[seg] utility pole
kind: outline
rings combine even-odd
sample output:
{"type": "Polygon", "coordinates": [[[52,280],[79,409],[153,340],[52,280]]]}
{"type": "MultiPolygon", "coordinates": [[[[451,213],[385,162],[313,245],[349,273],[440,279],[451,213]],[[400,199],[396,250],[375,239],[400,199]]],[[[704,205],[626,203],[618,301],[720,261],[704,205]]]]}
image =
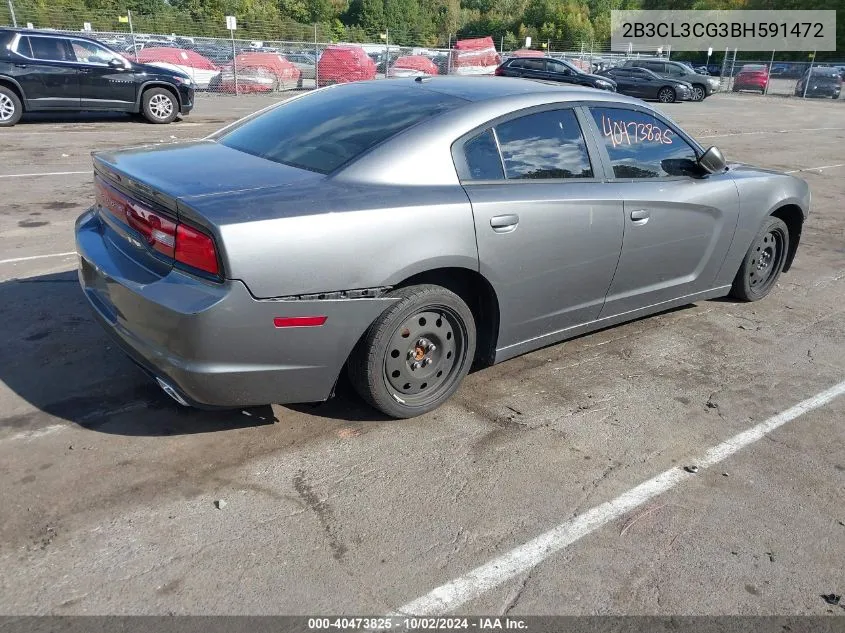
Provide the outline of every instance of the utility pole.
{"type": "Polygon", "coordinates": [[[12,23],[14,27],[17,27],[17,23],[15,14],[12,0],[8,0],[8,6],[12,23]]]}
{"type": "Polygon", "coordinates": [[[816,51],[814,50],[812,58],[810,67],[808,71],[807,76],[804,87],[804,90],[802,95],[802,99],[806,99],[807,90],[812,77],[812,73],[816,55],[816,51]]]}

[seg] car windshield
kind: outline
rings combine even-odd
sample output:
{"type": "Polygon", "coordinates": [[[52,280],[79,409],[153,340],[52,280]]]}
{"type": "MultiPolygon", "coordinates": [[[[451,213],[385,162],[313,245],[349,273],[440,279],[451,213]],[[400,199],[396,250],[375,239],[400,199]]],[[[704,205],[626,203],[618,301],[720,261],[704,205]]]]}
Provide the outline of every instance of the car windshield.
{"type": "Polygon", "coordinates": [[[460,98],[411,86],[379,86],[377,90],[369,83],[359,83],[321,91],[293,100],[244,123],[219,139],[222,145],[273,161],[325,174],[335,170],[382,142],[420,122],[466,103],[460,98]]]}

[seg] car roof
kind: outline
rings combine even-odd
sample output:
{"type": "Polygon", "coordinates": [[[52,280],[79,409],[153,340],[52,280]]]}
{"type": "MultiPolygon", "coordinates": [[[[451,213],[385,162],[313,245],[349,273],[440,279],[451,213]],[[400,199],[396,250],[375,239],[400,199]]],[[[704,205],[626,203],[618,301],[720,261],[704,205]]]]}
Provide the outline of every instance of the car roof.
{"type": "Polygon", "coordinates": [[[401,78],[335,85],[321,90],[345,90],[352,86],[367,83],[370,95],[379,91],[418,90],[437,92],[463,100],[464,104],[422,122],[398,134],[343,168],[336,176],[342,180],[389,184],[400,183],[418,185],[452,184],[455,176],[450,147],[456,139],[489,125],[498,118],[532,108],[557,104],[593,102],[628,106],[655,112],[654,108],[638,99],[603,90],[528,79],[488,76],[438,76],[427,78],[401,78]]]}
{"type": "MultiPolygon", "coordinates": [[[[587,100],[607,100],[641,104],[641,100],[592,88],[562,84],[558,82],[521,78],[482,76],[436,76],[417,81],[413,79],[394,79],[390,83],[402,81],[410,85],[416,84],[420,88],[454,96],[472,102],[502,100],[512,97],[528,97],[534,95],[541,98],[540,103],[545,99],[556,102],[587,100]]],[[[379,86],[381,82],[374,82],[373,87],[379,86]]]]}
{"type": "Polygon", "coordinates": [[[11,33],[23,35],[32,35],[41,37],[70,38],[79,39],[99,43],[98,41],[88,36],[80,34],[58,31],[49,31],[36,29],[32,29],[9,27],[2,27],[0,30],[0,34],[5,33],[11,33]]]}

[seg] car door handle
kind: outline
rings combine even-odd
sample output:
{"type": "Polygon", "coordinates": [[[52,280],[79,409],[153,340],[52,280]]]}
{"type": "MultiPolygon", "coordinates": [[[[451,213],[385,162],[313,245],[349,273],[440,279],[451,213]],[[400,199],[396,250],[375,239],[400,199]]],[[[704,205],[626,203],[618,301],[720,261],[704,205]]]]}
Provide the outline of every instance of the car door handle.
{"type": "Polygon", "coordinates": [[[495,216],[490,219],[490,224],[494,231],[498,233],[507,233],[513,231],[517,227],[519,220],[519,216],[515,214],[509,214],[505,215],[495,216]]]}
{"type": "Polygon", "coordinates": [[[630,217],[633,223],[637,225],[643,225],[647,223],[650,217],[650,212],[645,209],[635,210],[630,212],[630,217]]]}
{"type": "Polygon", "coordinates": [[[22,68],[27,68],[28,66],[28,64],[20,63],[14,63],[15,67],[22,68]]]}

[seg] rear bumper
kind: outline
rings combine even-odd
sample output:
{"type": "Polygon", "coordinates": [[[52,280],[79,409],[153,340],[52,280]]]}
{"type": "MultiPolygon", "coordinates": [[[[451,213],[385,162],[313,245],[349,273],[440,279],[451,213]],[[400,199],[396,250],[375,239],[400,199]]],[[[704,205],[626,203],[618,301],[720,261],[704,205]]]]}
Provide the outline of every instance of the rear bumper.
{"type": "Polygon", "coordinates": [[[345,360],[366,328],[395,299],[385,298],[302,301],[255,300],[241,281],[228,280],[221,284],[201,280],[175,269],[160,277],[141,267],[128,251],[135,247],[114,238],[93,209],[78,218],[76,229],[80,284],[99,322],[133,360],[154,377],[163,379],[188,403],[201,406],[234,407],[278,403],[323,401],[329,397],[345,360]],[[320,327],[275,328],[274,317],[327,316],[326,324],[320,327]]]}

